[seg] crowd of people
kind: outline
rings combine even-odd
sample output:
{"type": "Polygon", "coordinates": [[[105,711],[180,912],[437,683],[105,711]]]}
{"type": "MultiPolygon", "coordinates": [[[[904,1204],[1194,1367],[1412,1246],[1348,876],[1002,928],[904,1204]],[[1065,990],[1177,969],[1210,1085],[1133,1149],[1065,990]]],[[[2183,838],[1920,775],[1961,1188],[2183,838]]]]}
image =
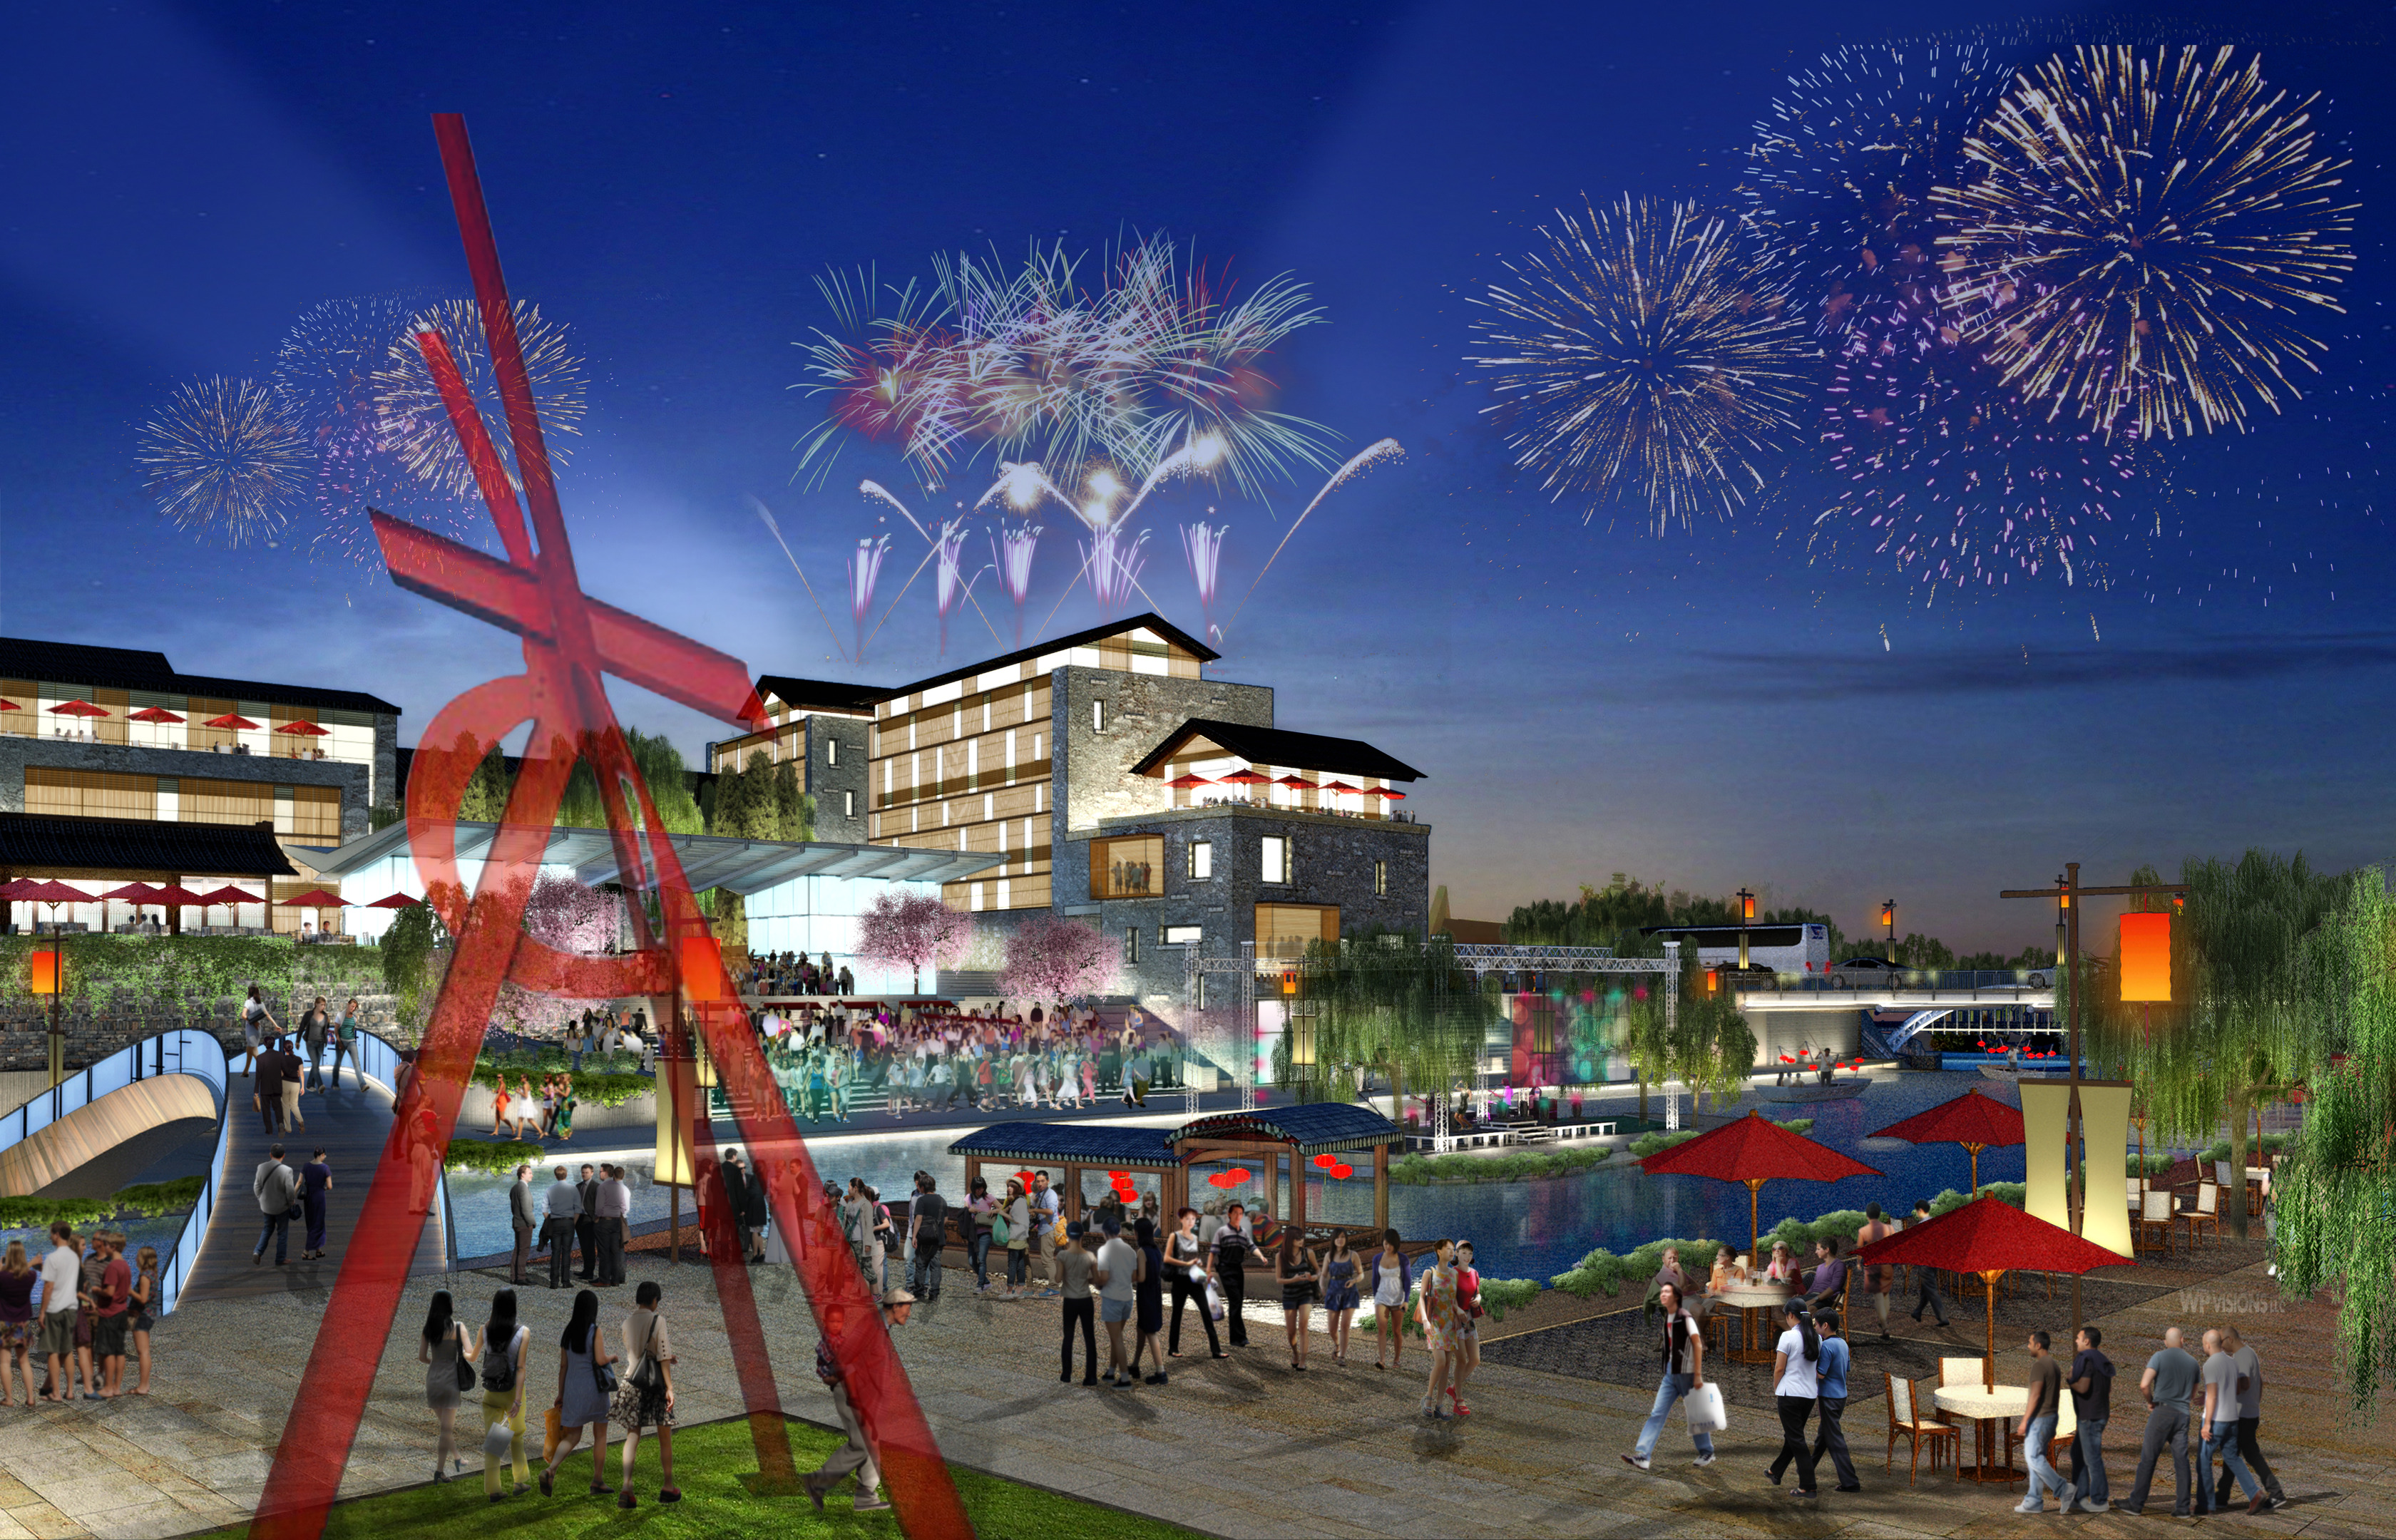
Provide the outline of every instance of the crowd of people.
{"type": "Polygon", "coordinates": [[[740,979],[744,993],[760,996],[847,996],[854,992],[854,976],[846,965],[835,967],[830,952],[823,953],[820,964],[803,954],[787,951],[777,954],[752,955],[740,979]]]}
{"type": "Polygon", "coordinates": [[[36,1265],[29,1258],[24,1241],[12,1240],[0,1254],[0,1406],[16,1405],[16,1387],[21,1381],[27,1408],[41,1402],[62,1403],[77,1398],[99,1401],[150,1393],[152,1371],[151,1336],[160,1288],[160,1262],[155,1247],[144,1245],[128,1261],[124,1232],[101,1229],[78,1237],[70,1224],[60,1220],[50,1227],[51,1248],[36,1265]],[[123,1383],[128,1355],[136,1361],[137,1382],[129,1387],[123,1383]],[[37,1387],[35,1367],[43,1372],[37,1387]]]}

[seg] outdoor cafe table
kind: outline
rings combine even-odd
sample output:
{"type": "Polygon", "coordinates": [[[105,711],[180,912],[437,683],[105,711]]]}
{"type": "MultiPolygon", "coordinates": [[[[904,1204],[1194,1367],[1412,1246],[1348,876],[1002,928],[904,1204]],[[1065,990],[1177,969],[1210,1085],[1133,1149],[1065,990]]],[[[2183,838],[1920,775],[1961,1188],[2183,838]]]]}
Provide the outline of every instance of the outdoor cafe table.
{"type": "Polygon", "coordinates": [[[1966,1468],[1958,1458],[1955,1480],[2009,1483],[2023,1476],[2012,1464],[2012,1445],[2002,1424],[2021,1416],[2028,1405],[2028,1387],[2000,1384],[1990,1389],[1975,1383],[1937,1387],[1932,1398],[1937,1408],[1972,1420],[1975,1424],[1977,1466],[1966,1468]],[[1996,1462],[2000,1453],[2004,1460],[2001,1467],[1996,1462]]]}
{"type": "Polygon", "coordinates": [[[1768,1345],[1777,1339],[1771,1318],[1781,1311],[1792,1292],[1773,1284],[1757,1287],[1732,1287],[1704,1294],[1710,1308],[1725,1307],[1744,1311],[1743,1346],[1727,1353],[1732,1361],[1750,1363],[1770,1363],[1774,1349],[1768,1345]]]}

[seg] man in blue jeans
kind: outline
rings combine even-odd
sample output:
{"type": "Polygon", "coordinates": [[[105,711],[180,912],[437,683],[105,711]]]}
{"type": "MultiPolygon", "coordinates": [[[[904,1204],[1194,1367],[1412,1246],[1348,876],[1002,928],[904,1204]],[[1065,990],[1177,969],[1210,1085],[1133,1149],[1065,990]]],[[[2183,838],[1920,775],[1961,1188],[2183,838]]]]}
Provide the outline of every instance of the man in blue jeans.
{"type": "Polygon", "coordinates": [[[2207,1511],[2203,1506],[2211,1495],[2212,1462],[2216,1455],[2248,1498],[2247,1514],[2259,1514],[2270,1501],[2243,1460],[2238,1447],[2238,1410],[2244,1381],[2232,1356],[2223,1348],[2220,1331],[2208,1329],[2202,1339],[2206,1354],[2201,1372],[2203,1448],[2197,1480],[2198,1513],[2207,1511]]]}
{"type": "Polygon", "coordinates": [[[1848,1375],[1851,1360],[1849,1344],[1842,1334],[1842,1316],[1836,1309],[1817,1310],[1815,1317],[1819,1337],[1819,1356],[1816,1365],[1817,1383],[1817,1407],[1818,1421],[1813,1454],[1817,1469],[1826,1454],[1835,1472],[1838,1491],[1850,1493],[1862,1490],[1844,1436],[1842,1418],[1848,1398],[1848,1375]]]}
{"type": "MultiPolygon", "coordinates": [[[[299,1186],[298,1175],[284,1162],[285,1148],[279,1142],[271,1147],[269,1159],[255,1170],[252,1188],[264,1219],[260,1236],[253,1254],[253,1266],[260,1264],[270,1240],[275,1247],[275,1266],[287,1266],[287,1241],[291,1209],[299,1186]]],[[[2231,1429],[2235,1432],[2233,1407],[2231,1429]]]]}
{"type": "Polygon", "coordinates": [[[2115,1369],[2101,1350],[2102,1332],[2090,1325],[2077,1333],[2075,1357],[2069,1376],[2077,1425],[2071,1448],[2072,1492],[2062,1511],[2103,1512],[2110,1503],[2110,1489],[2103,1464],[2102,1437],[2110,1416],[2110,1392],[2115,1369]]]}
{"type": "Polygon", "coordinates": [[[2058,1420],[2063,1374],[2050,1351],[2050,1334],[2041,1329],[2030,1333],[2027,1344],[2032,1361],[2028,1380],[2028,1400],[2018,1432],[2028,1467],[2029,1492],[2015,1511],[2030,1515],[2044,1511],[2043,1494],[2050,1489],[2057,1494],[2059,1507],[2070,1508],[2071,1488],[2055,1469],[2047,1454],[2058,1420]]]}
{"type": "MultiPolygon", "coordinates": [[[[1660,1286],[1658,1303],[1664,1321],[1664,1335],[1658,1355],[1662,1374],[1653,1408],[1635,1444],[1635,1453],[1622,1454],[1625,1463],[1645,1471],[1669,1414],[1683,1398],[1704,1386],[1702,1372],[1703,1339],[1701,1331],[1684,1307],[1677,1284],[1667,1281],[1660,1286]]],[[[1697,1467],[1710,1466],[1715,1458],[1710,1428],[1691,1427],[1697,1467]]]]}

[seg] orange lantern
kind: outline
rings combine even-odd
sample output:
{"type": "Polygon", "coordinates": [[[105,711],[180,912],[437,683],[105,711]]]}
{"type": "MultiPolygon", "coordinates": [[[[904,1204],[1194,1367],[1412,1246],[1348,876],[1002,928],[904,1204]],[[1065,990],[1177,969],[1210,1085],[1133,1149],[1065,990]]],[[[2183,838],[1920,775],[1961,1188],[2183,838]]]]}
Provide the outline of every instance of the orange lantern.
{"type": "Polygon", "coordinates": [[[61,992],[60,957],[55,950],[35,950],[31,956],[32,972],[30,992],[35,995],[56,995],[61,992]]]}
{"type": "Polygon", "coordinates": [[[2171,915],[2161,912],[2133,912],[2121,915],[2119,936],[2121,1000],[2124,1002],[2167,1002],[2171,1000],[2170,956],[2171,915]]]}

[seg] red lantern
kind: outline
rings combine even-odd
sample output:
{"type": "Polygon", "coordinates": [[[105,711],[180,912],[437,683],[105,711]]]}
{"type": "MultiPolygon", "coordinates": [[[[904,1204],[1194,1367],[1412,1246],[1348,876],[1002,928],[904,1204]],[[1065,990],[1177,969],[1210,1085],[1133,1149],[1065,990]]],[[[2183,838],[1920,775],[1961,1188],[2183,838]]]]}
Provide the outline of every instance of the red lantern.
{"type": "Polygon", "coordinates": [[[1340,1162],[1332,1166],[1329,1171],[1330,1175],[1337,1179],[1346,1179],[1353,1174],[1353,1168],[1346,1162],[1340,1162]]]}
{"type": "Polygon", "coordinates": [[[1327,1170],[1338,1163],[1336,1157],[1329,1153],[1323,1153],[1313,1157],[1311,1163],[1318,1168],[1327,1170]]]}

